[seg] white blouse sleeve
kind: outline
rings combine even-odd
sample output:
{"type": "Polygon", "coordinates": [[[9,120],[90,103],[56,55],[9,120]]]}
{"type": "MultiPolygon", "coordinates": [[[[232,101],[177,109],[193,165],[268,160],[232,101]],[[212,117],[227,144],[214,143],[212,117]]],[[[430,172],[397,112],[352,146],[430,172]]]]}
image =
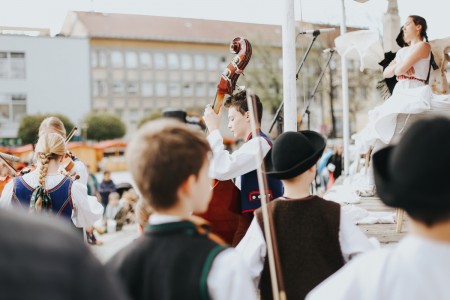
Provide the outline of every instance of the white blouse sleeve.
{"type": "Polygon", "coordinates": [[[86,185],[74,181],[72,185],[71,192],[72,199],[74,207],[72,214],[72,221],[76,227],[88,227],[93,225],[97,221],[101,219],[103,214],[103,207],[98,201],[96,197],[87,195],[87,189],[86,185]]]}
{"type": "Polygon", "coordinates": [[[340,218],[340,222],[339,239],[342,253],[344,257],[346,263],[356,255],[378,248],[376,241],[373,242],[367,238],[359,228],[353,223],[351,221],[347,215],[341,210],[340,218]]]}
{"type": "Polygon", "coordinates": [[[267,141],[261,137],[253,138],[247,142],[246,142],[237,150],[230,154],[230,152],[226,150],[223,144],[223,139],[219,131],[220,130],[214,130],[208,135],[207,139],[213,151],[213,157],[210,164],[209,175],[213,178],[220,180],[225,180],[232,179],[247,173],[256,169],[256,161],[260,156],[260,144],[263,157],[267,154],[271,147],[267,141]]]}
{"type": "Polygon", "coordinates": [[[211,299],[222,300],[239,299],[256,300],[256,290],[253,286],[246,266],[242,261],[235,249],[229,248],[218,254],[214,260],[207,279],[208,291],[211,299]]]}
{"type": "Polygon", "coordinates": [[[79,160],[76,160],[74,163],[74,169],[77,175],[81,176],[80,177],[77,181],[78,182],[84,184],[82,185],[87,185],[88,177],[88,173],[87,168],[83,162],[79,160]]]}
{"type": "Polygon", "coordinates": [[[253,281],[255,289],[257,288],[259,283],[264,264],[267,251],[265,239],[262,231],[255,217],[254,217],[248,230],[243,238],[237,246],[236,251],[238,252],[249,269],[251,277],[253,281]]]}
{"type": "Polygon", "coordinates": [[[8,209],[11,208],[11,202],[14,189],[14,180],[12,179],[5,185],[0,198],[0,208],[4,209],[8,209]]]}

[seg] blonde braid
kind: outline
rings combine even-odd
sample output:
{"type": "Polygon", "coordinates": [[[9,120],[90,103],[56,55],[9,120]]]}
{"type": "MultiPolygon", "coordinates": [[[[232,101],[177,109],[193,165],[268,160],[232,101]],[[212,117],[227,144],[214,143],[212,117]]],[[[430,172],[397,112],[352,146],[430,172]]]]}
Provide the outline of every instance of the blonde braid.
{"type": "MultiPolygon", "coordinates": [[[[39,177],[39,186],[41,186],[44,190],[45,188],[45,183],[47,175],[48,170],[48,166],[50,153],[39,153],[40,166],[39,177]]],[[[35,209],[39,211],[42,207],[42,198],[43,197],[39,196],[36,201],[35,205],[35,209]]]]}

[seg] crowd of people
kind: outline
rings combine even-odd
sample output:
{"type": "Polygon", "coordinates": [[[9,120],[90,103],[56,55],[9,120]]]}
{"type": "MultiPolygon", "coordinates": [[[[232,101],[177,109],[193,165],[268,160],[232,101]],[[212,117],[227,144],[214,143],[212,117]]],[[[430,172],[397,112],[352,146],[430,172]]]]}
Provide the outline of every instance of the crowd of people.
{"type": "MultiPolygon", "coordinates": [[[[217,114],[209,104],[204,110],[204,119],[208,132],[207,136],[179,120],[167,118],[150,122],[141,127],[131,139],[126,150],[127,165],[140,194],[131,189],[120,194],[108,171],[103,172],[103,180],[99,183],[82,162],[72,157],[75,167],[68,172],[63,166],[67,155],[66,132],[59,119],[51,116],[42,122],[35,150],[36,166],[31,172],[15,177],[6,184],[0,198],[0,266],[0,298],[11,299],[226,299],[276,299],[279,286],[273,276],[281,276],[284,282],[281,299],[448,299],[450,287],[446,282],[450,261],[450,192],[445,183],[449,162],[450,141],[446,137],[450,132],[450,120],[442,117],[416,121],[405,130],[396,145],[378,134],[379,123],[387,114],[382,113],[365,130],[373,147],[373,178],[377,193],[386,205],[405,210],[411,218],[411,231],[396,247],[379,249],[352,223],[339,204],[313,194],[311,187],[319,174],[327,184],[342,174],[342,149],[339,145],[325,155],[326,139],[315,131],[284,132],[273,142],[260,129],[263,105],[256,95],[253,112],[248,104],[248,94],[245,90],[229,96],[217,114]],[[214,225],[198,217],[211,209],[212,180],[232,180],[241,193],[237,203],[238,224],[230,247],[214,231],[214,225]],[[88,243],[98,244],[94,234],[121,229],[125,223],[136,223],[141,236],[119,251],[103,267],[83,244],[80,238],[86,234],[88,243]],[[227,108],[228,127],[235,137],[246,141],[233,153],[225,149],[219,120],[227,108]],[[271,267],[271,252],[277,252],[279,267],[275,273],[271,267]],[[261,192],[258,179],[261,170],[269,183],[261,192]],[[274,231],[267,230],[266,216],[270,221],[274,231]],[[268,198],[267,207],[260,201],[268,198]]],[[[407,45],[385,72],[386,76],[397,76],[402,90],[424,86],[431,50],[426,42],[426,21],[418,16],[409,16],[403,26],[403,37],[407,45]]],[[[387,112],[393,100],[389,100],[377,112],[387,112]]],[[[383,127],[391,133],[390,122],[383,127]]]]}

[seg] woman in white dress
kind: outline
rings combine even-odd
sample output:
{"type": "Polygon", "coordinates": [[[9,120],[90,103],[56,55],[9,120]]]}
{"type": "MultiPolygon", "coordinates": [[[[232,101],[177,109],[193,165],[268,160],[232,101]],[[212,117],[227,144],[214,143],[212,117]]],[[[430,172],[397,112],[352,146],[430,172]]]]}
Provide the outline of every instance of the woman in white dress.
{"type": "Polygon", "coordinates": [[[87,200],[88,199],[86,186],[63,175],[59,171],[60,165],[66,153],[66,147],[64,138],[60,135],[56,133],[43,133],[40,137],[36,145],[36,153],[37,165],[36,169],[22,176],[17,177],[12,180],[5,186],[0,199],[0,207],[5,208],[15,208],[22,209],[26,211],[47,213],[64,219],[71,220],[76,227],[85,227],[90,226],[102,217],[103,209],[100,203],[87,200]]]}
{"type": "MultiPolygon", "coordinates": [[[[425,19],[416,15],[411,15],[406,20],[402,28],[403,32],[403,38],[407,46],[402,48],[396,53],[396,57],[384,71],[383,76],[386,78],[396,76],[398,82],[395,87],[392,96],[381,105],[369,111],[369,122],[363,130],[354,136],[359,153],[367,153],[371,147],[373,154],[389,144],[402,133],[408,123],[411,115],[418,114],[432,109],[433,103],[443,103],[448,106],[450,102],[446,102],[448,95],[441,96],[433,95],[431,89],[427,84],[429,78],[431,55],[431,47],[428,41],[427,32],[427,24],[425,19]],[[406,119],[397,118],[399,114],[403,114],[407,115],[406,119]]],[[[358,190],[358,193],[363,196],[368,196],[374,194],[374,185],[373,178],[370,174],[368,187],[358,190]]]]}

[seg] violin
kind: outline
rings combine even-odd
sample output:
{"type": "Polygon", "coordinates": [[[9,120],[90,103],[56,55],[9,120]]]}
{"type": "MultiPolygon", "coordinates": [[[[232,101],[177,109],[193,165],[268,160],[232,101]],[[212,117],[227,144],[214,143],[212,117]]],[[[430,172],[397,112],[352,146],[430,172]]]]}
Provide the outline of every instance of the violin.
{"type": "MultiPolygon", "coordinates": [[[[76,180],[80,178],[80,176],[76,173],[74,169],[76,157],[69,151],[67,149],[64,159],[63,173],[66,173],[63,175],[69,176],[72,180],[76,180]]],[[[70,132],[65,141],[66,145],[68,144],[68,143],[73,137],[75,133],[78,128],[74,127],[70,132]]]]}
{"type": "MultiPolygon", "coordinates": [[[[238,227],[239,219],[241,214],[240,207],[240,191],[236,186],[232,180],[221,181],[214,179],[212,187],[212,197],[207,211],[199,216],[209,221],[211,228],[211,232],[215,233],[225,240],[228,244],[232,244],[234,239],[235,233],[238,227]]],[[[218,113],[223,104],[225,95],[232,95],[239,77],[243,72],[250,60],[252,53],[252,48],[250,43],[247,39],[240,37],[236,37],[231,43],[229,48],[231,53],[236,54],[222,73],[220,79],[217,90],[215,99],[212,106],[214,111],[218,113]]]]}

